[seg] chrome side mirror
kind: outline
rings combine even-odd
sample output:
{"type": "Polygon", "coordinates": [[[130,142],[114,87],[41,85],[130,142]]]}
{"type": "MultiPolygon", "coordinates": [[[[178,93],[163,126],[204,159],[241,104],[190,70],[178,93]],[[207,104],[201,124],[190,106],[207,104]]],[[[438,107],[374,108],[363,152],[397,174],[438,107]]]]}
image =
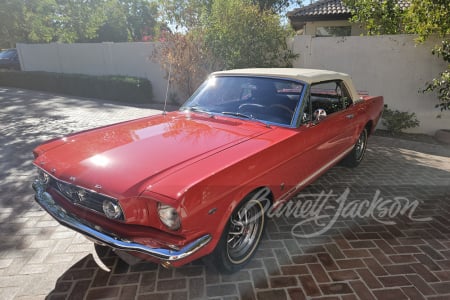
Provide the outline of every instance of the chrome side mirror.
{"type": "Polygon", "coordinates": [[[326,118],[327,114],[325,110],[320,108],[315,110],[313,115],[314,117],[314,122],[316,122],[316,123],[321,121],[322,120],[326,118]]]}

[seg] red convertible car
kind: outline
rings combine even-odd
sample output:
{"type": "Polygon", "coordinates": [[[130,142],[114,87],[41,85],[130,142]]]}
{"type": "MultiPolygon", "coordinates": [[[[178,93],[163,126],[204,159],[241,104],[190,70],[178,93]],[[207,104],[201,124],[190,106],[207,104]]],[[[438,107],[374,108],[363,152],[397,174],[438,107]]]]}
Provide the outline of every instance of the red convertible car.
{"type": "Polygon", "coordinates": [[[180,266],[205,256],[210,257],[222,272],[235,272],[249,261],[258,247],[267,220],[266,209],[289,199],[331,167],[341,161],[351,167],[357,166],[364,157],[368,137],[374,130],[383,110],[383,98],[358,95],[349,76],[341,73],[321,70],[287,68],[283,69],[245,69],[217,72],[212,74],[179,110],[90,130],[55,139],[38,146],[34,151],[38,177],[33,184],[36,201],[60,223],[86,236],[96,244],[97,251],[110,247],[124,260],[132,264],[136,258],[149,260],[166,266],[180,266]]]}

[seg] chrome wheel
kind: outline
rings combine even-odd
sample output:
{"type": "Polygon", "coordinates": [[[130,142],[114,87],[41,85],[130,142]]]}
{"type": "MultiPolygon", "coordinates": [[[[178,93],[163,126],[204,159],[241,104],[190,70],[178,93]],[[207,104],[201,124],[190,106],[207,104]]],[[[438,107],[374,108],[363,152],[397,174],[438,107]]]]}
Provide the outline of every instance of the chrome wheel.
{"type": "Polygon", "coordinates": [[[239,270],[249,262],[256,251],[262,237],[265,227],[265,217],[266,207],[270,207],[271,191],[267,188],[260,188],[249,193],[237,206],[233,211],[230,216],[213,253],[208,258],[218,269],[221,273],[230,274],[239,270]]]}
{"type": "Polygon", "coordinates": [[[228,259],[234,264],[239,264],[247,260],[253,253],[259,242],[264,225],[265,220],[264,217],[264,208],[260,202],[256,200],[252,200],[247,203],[231,216],[229,228],[226,243],[228,259]]]}
{"type": "Polygon", "coordinates": [[[365,130],[364,129],[361,133],[355,146],[355,157],[357,161],[361,161],[364,155],[366,147],[367,141],[367,131],[365,130]]]}
{"type": "Polygon", "coordinates": [[[352,167],[357,167],[364,157],[367,145],[368,133],[367,129],[365,127],[360,134],[353,148],[349,154],[344,158],[342,162],[345,166],[352,167]]]}

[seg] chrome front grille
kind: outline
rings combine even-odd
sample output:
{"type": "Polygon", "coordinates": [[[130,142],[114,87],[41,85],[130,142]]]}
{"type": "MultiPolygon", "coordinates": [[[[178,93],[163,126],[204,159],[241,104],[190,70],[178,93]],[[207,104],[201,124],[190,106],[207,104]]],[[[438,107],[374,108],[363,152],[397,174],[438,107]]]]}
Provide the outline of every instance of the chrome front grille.
{"type": "MultiPolygon", "coordinates": [[[[112,202],[117,203],[117,200],[111,197],[108,197],[92,191],[56,179],[51,176],[48,183],[48,187],[49,186],[57,191],[68,200],[75,205],[82,206],[99,213],[105,215],[103,207],[105,200],[112,202]]],[[[117,220],[124,220],[123,212],[117,220]]]]}

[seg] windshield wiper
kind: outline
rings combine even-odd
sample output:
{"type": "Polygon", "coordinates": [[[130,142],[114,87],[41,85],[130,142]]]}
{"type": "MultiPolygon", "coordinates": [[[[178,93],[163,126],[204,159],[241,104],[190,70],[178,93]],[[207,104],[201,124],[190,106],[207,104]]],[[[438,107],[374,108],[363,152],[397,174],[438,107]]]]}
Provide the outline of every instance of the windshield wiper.
{"type": "Polygon", "coordinates": [[[236,116],[238,117],[242,117],[248,119],[253,119],[253,117],[239,112],[235,112],[223,111],[225,112],[221,112],[221,114],[228,115],[236,116]]]}
{"type": "Polygon", "coordinates": [[[213,118],[214,117],[214,113],[213,115],[212,113],[197,106],[190,106],[192,107],[187,107],[182,110],[185,111],[191,111],[205,113],[209,115],[209,116],[213,118]]]}
{"type": "Polygon", "coordinates": [[[253,117],[254,116],[244,114],[239,112],[233,112],[225,111],[220,113],[224,115],[229,115],[233,116],[240,117],[254,121],[258,122],[264,125],[265,127],[270,128],[272,128],[268,124],[260,120],[253,117]]]}

